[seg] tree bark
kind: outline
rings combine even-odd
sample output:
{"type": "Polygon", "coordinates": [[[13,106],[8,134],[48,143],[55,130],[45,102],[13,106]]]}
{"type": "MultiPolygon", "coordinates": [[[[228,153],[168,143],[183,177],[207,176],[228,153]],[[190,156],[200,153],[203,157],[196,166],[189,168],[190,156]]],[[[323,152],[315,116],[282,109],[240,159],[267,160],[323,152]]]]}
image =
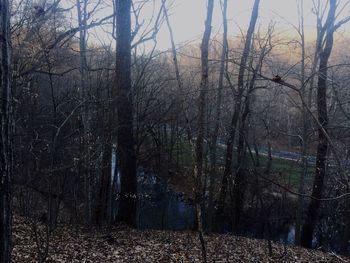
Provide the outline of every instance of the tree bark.
{"type": "Polygon", "coordinates": [[[111,170],[112,148],[109,140],[105,145],[103,150],[102,157],[102,168],[100,181],[98,189],[98,193],[96,207],[96,224],[99,226],[107,225],[111,223],[110,218],[110,211],[111,207],[109,206],[110,202],[109,201],[109,197],[111,186],[111,170]]]}
{"type": "Polygon", "coordinates": [[[341,242],[340,253],[345,256],[348,256],[349,254],[350,235],[350,199],[348,196],[345,201],[345,210],[346,210],[344,214],[344,222],[345,224],[344,231],[341,242]]]}
{"type": "Polygon", "coordinates": [[[209,49],[209,45],[211,33],[211,27],[213,14],[214,4],[214,0],[208,0],[207,15],[205,23],[205,29],[201,45],[201,79],[199,95],[198,102],[197,139],[196,141],[195,158],[194,174],[195,180],[195,197],[197,216],[197,223],[200,241],[202,246],[202,256],[203,262],[206,262],[206,251],[204,239],[203,235],[202,212],[202,186],[203,164],[203,149],[204,135],[205,123],[206,101],[206,97],[208,86],[209,63],[208,62],[209,49]]]}
{"type": "MultiPolygon", "coordinates": [[[[233,228],[237,233],[238,229],[241,215],[243,211],[244,203],[244,197],[246,186],[246,180],[245,176],[246,168],[246,151],[247,143],[246,139],[248,136],[248,130],[246,124],[248,118],[249,118],[251,106],[255,84],[258,74],[262,67],[262,64],[266,54],[272,49],[267,49],[268,42],[267,40],[265,45],[262,49],[259,58],[253,71],[253,73],[249,82],[249,87],[245,99],[244,109],[242,115],[240,119],[239,128],[239,134],[237,150],[237,162],[235,180],[233,186],[234,217],[233,218],[233,228]]],[[[252,60],[251,64],[254,62],[252,60]]]]}
{"type": "Polygon", "coordinates": [[[248,58],[250,52],[251,44],[253,36],[255,29],[256,22],[258,17],[260,0],[255,0],[245,42],[243,53],[241,58],[239,72],[238,76],[237,93],[234,109],[234,111],[231,122],[229,136],[227,140],[227,144],[225,162],[225,166],[222,181],[219,197],[217,215],[218,220],[223,217],[224,211],[229,179],[231,174],[232,168],[232,164],[233,148],[236,131],[237,124],[239,117],[241,109],[242,98],[244,90],[244,75],[248,58]]]}
{"type": "Polygon", "coordinates": [[[131,6],[131,0],[116,0],[115,4],[116,8],[116,81],[116,89],[113,90],[113,105],[117,110],[117,148],[119,159],[119,165],[121,180],[121,186],[119,210],[119,220],[124,222],[132,226],[136,227],[137,191],[136,168],[136,159],[134,146],[133,125],[133,114],[131,88],[131,6]]]}
{"type": "MultiPolygon", "coordinates": [[[[303,120],[302,135],[301,145],[302,149],[301,151],[302,159],[302,169],[300,175],[300,180],[298,190],[299,193],[304,194],[305,177],[306,177],[308,166],[307,156],[308,135],[307,135],[309,119],[305,105],[302,105],[301,111],[303,120]]],[[[301,60],[301,76],[300,80],[302,96],[305,99],[307,95],[306,88],[304,83],[305,79],[305,45],[304,22],[304,2],[305,1],[301,0],[298,7],[299,23],[299,30],[298,32],[300,36],[301,60]]],[[[301,230],[302,218],[304,202],[304,198],[301,194],[298,198],[296,215],[295,234],[295,244],[300,246],[301,240],[301,230]]]]}
{"type": "Polygon", "coordinates": [[[214,128],[213,133],[211,137],[210,152],[210,166],[209,189],[208,207],[207,214],[207,228],[208,232],[212,232],[212,225],[214,210],[214,189],[215,181],[217,173],[217,143],[220,123],[222,98],[223,82],[225,70],[225,64],[227,53],[228,46],[227,35],[228,28],[227,25],[227,0],[224,0],[223,5],[222,11],[223,19],[223,35],[221,57],[220,65],[219,80],[217,94],[217,98],[215,107],[214,120],[214,128]]]}
{"type": "Polygon", "coordinates": [[[318,132],[318,142],[316,160],[315,176],[312,193],[312,198],[309,205],[306,219],[301,232],[301,245],[305,247],[311,248],[314,230],[317,222],[318,212],[321,202],[323,188],[324,180],[326,173],[326,165],[328,142],[324,132],[325,131],[327,132],[328,121],[327,110],[327,72],[328,62],[333,46],[333,41],[334,25],[337,2],[336,0],[329,0],[329,6],[330,4],[327,20],[324,26],[327,31],[325,38],[325,47],[320,53],[320,60],[318,77],[317,96],[317,102],[318,120],[322,127],[319,127],[318,132]]]}
{"type": "Polygon", "coordinates": [[[12,124],[11,103],[12,99],[11,88],[11,55],[10,32],[9,0],[0,0],[0,53],[1,64],[0,67],[0,92],[1,96],[0,105],[0,113],[1,118],[0,127],[1,136],[0,141],[0,262],[5,263],[9,263],[11,256],[11,224],[12,220],[11,201],[11,180],[13,171],[12,162],[12,135],[12,124]]]}
{"type": "Polygon", "coordinates": [[[80,160],[80,165],[84,178],[84,190],[85,198],[84,202],[85,206],[85,217],[84,217],[86,225],[91,225],[92,221],[92,202],[90,165],[90,155],[89,146],[90,142],[89,137],[90,132],[89,113],[89,107],[86,102],[88,99],[88,92],[86,82],[87,63],[86,54],[86,38],[87,28],[86,30],[87,23],[87,19],[86,0],[80,1],[82,0],[77,0],[77,9],[79,28],[79,47],[80,63],[79,67],[80,75],[80,91],[79,89],[80,100],[84,103],[84,107],[81,108],[80,116],[82,124],[81,136],[80,140],[81,144],[80,146],[83,153],[83,160],[80,160]]]}

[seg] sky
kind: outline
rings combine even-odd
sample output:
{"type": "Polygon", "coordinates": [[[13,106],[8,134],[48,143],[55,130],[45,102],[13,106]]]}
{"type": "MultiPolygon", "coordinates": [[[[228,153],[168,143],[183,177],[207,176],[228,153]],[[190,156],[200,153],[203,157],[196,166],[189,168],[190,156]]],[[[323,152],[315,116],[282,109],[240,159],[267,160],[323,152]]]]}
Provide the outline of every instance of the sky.
{"type": "MultiPolygon", "coordinates": [[[[170,20],[174,35],[175,42],[178,44],[193,41],[200,41],[204,30],[204,24],[206,13],[207,0],[166,0],[174,3],[169,11],[170,20]]],[[[266,30],[270,22],[275,22],[277,31],[289,34],[296,34],[291,24],[298,26],[298,12],[297,3],[302,0],[261,0],[257,28],[261,28],[262,31],[266,30]]],[[[228,0],[228,24],[229,36],[232,37],[239,35],[241,30],[245,31],[249,23],[252,8],[254,0],[228,0]]],[[[313,38],[315,35],[315,16],[312,12],[312,4],[313,0],[304,0],[304,21],[307,38],[313,38]]],[[[215,4],[214,8],[212,37],[216,35],[221,37],[222,21],[222,17],[220,5],[220,0],[214,0],[215,4]]],[[[170,48],[170,43],[169,34],[165,23],[158,34],[157,41],[158,43],[157,48],[160,50],[165,50],[170,48]]],[[[146,22],[152,15],[153,11],[158,9],[161,0],[149,0],[151,3],[145,6],[141,16],[146,22]],[[151,5],[154,1],[155,6],[151,5]]],[[[91,37],[92,41],[101,41],[105,43],[113,40],[101,29],[95,29],[91,31],[91,37]]],[[[102,9],[95,18],[99,18],[112,13],[112,6],[107,4],[113,0],[105,0],[107,7],[102,9]]],[[[350,7],[346,7],[339,19],[350,14],[350,7]]],[[[341,5],[348,0],[340,0],[341,5]]],[[[319,0],[324,4],[328,1],[325,0],[319,0]]],[[[141,0],[133,0],[136,3],[141,0]]]]}
{"type": "MultiPolygon", "coordinates": [[[[174,40],[178,43],[194,40],[200,40],[203,34],[206,11],[207,0],[175,0],[173,6],[170,11],[170,19],[174,34],[174,40]]],[[[260,7],[260,13],[258,23],[258,27],[262,27],[262,30],[266,29],[268,25],[271,21],[275,21],[277,30],[283,30],[292,28],[288,23],[298,25],[298,15],[296,0],[261,0],[260,7]]],[[[228,0],[228,24],[229,36],[236,36],[240,34],[240,30],[245,30],[249,23],[254,0],[228,0]]],[[[222,14],[219,0],[215,0],[213,20],[213,27],[212,36],[218,35],[221,36],[222,22],[222,14]]],[[[164,25],[158,36],[158,49],[168,49],[170,42],[167,29],[164,25]]],[[[311,28],[315,20],[311,10],[312,0],[305,0],[305,26],[311,28]]]]}
{"type": "MultiPolygon", "coordinates": [[[[200,39],[203,34],[207,0],[175,0],[175,5],[171,12],[171,16],[170,18],[174,33],[174,37],[177,42],[187,41],[193,39],[200,39]]],[[[274,12],[284,17],[289,21],[297,23],[297,10],[294,0],[261,0],[260,13],[261,11],[258,24],[264,26],[268,25],[272,17],[277,16],[274,12]]],[[[243,30],[248,26],[253,4],[253,0],[228,0],[228,29],[231,36],[239,34],[239,29],[242,28],[243,30]]],[[[219,34],[222,27],[222,20],[221,9],[218,1],[215,1],[213,20],[213,35],[219,34]]],[[[163,29],[159,36],[159,46],[166,47],[169,41],[166,28],[163,29]]]]}

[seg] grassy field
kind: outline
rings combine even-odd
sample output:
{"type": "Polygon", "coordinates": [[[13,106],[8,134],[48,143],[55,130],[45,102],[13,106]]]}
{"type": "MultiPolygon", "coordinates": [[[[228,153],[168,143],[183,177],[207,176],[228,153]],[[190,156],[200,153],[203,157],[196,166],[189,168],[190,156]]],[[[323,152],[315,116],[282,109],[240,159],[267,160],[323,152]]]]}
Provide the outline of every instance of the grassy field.
{"type": "MultiPolygon", "coordinates": [[[[296,187],[299,183],[302,171],[303,170],[302,163],[295,161],[276,157],[272,157],[272,161],[271,174],[280,174],[282,177],[281,181],[291,186],[296,187]]],[[[190,146],[187,140],[183,139],[184,140],[178,140],[174,148],[179,150],[179,159],[183,165],[188,167],[192,164],[193,158],[193,152],[195,145],[190,146]]],[[[217,165],[223,168],[225,163],[226,147],[217,147],[217,165]]],[[[307,169],[306,178],[305,176],[306,182],[310,182],[312,178],[314,171],[314,165],[309,164],[307,169]]],[[[269,158],[265,155],[259,155],[259,161],[260,165],[259,167],[263,169],[267,164],[269,158]]],[[[252,169],[254,164],[251,158],[249,153],[247,151],[246,156],[246,160],[249,168],[250,166],[252,169]]],[[[237,152],[235,148],[233,151],[233,159],[234,165],[237,165],[236,161],[237,159],[237,152]]],[[[204,146],[205,153],[209,153],[209,147],[207,143],[204,146]]],[[[255,152],[253,152],[253,158],[256,160],[255,152]]]]}

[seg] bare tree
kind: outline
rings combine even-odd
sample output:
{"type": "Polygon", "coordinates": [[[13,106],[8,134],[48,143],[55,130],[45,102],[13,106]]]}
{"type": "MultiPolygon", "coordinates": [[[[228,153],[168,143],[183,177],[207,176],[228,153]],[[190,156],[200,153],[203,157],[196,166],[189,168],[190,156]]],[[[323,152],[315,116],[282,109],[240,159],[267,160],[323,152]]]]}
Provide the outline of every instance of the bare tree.
{"type": "Polygon", "coordinates": [[[318,216],[318,212],[321,202],[322,194],[324,186],[324,179],[326,175],[326,169],[327,155],[329,140],[327,137],[328,124],[327,99],[328,64],[334,42],[334,33],[338,28],[349,20],[349,18],[343,19],[335,25],[337,5],[338,6],[337,0],[329,0],[329,8],[327,18],[323,26],[319,28],[320,32],[319,33],[322,39],[319,54],[319,65],[317,89],[317,105],[318,121],[321,125],[318,129],[318,140],[316,160],[315,175],[311,197],[313,197],[309,203],[306,219],[301,232],[301,245],[305,247],[312,247],[312,243],[313,235],[318,216]]]}
{"type": "Polygon", "coordinates": [[[0,152],[0,262],[6,263],[10,263],[11,243],[11,225],[12,221],[11,196],[11,183],[13,167],[12,166],[12,140],[11,136],[12,132],[12,126],[11,121],[12,117],[11,110],[12,93],[11,86],[11,56],[10,23],[9,0],[1,0],[0,3],[0,59],[1,59],[0,63],[0,98],[1,96],[0,109],[1,120],[0,127],[1,131],[0,152]]]}
{"type": "Polygon", "coordinates": [[[209,189],[208,208],[207,215],[208,213],[207,224],[207,228],[209,232],[211,231],[214,212],[214,186],[217,173],[217,144],[220,124],[222,101],[222,94],[224,83],[225,64],[226,60],[228,47],[227,34],[228,29],[227,22],[227,0],[224,0],[222,4],[223,33],[221,54],[220,63],[219,79],[218,83],[216,103],[214,110],[214,128],[211,136],[210,151],[210,166],[209,189]]]}
{"type": "Polygon", "coordinates": [[[203,158],[203,147],[205,127],[206,96],[207,91],[208,87],[208,79],[209,69],[208,63],[209,49],[209,45],[211,33],[212,21],[214,5],[214,0],[208,0],[207,13],[205,24],[205,28],[202,40],[201,47],[201,79],[199,95],[198,99],[197,134],[196,146],[195,153],[195,164],[194,168],[195,188],[195,197],[197,216],[197,220],[199,236],[201,242],[202,248],[202,256],[203,262],[206,262],[206,252],[205,243],[203,235],[202,212],[202,192],[203,158]]]}
{"type": "MultiPolygon", "coordinates": [[[[305,179],[308,167],[307,155],[308,135],[307,136],[308,129],[308,125],[309,117],[306,110],[305,105],[302,105],[301,114],[302,112],[303,123],[301,139],[301,144],[302,164],[303,164],[300,176],[299,189],[299,193],[304,194],[304,189],[305,179]]],[[[305,99],[307,95],[307,91],[304,83],[305,81],[305,62],[306,58],[305,53],[305,43],[304,20],[304,1],[300,0],[298,3],[298,11],[299,25],[297,31],[300,37],[301,61],[301,69],[300,76],[301,92],[304,99],[305,99]]],[[[302,214],[304,199],[301,194],[298,198],[298,205],[296,215],[295,241],[295,245],[300,245],[301,234],[302,214]]]]}
{"type": "MultiPolygon", "coordinates": [[[[83,156],[83,160],[80,160],[80,168],[84,178],[85,206],[85,219],[87,225],[91,225],[92,221],[91,192],[90,173],[90,169],[89,164],[90,164],[89,155],[89,120],[88,107],[86,102],[84,107],[81,108],[81,116],[80,116],[82,124],[81,139],[80,139],[83,156]]],[[[77,0],[76,2],[78,18],[79,30],[79,50],[80,64],[79,68],[80,74],[80,100],[84,101],[88,98],[87,83],[87,62],[86,53],[87,31],[86,27],[87,23],[87,0],[77,0]]]]}
{"type": "Polygon", "coordinates": [[[116,138],[117,136],[117,148],[119,159],[119,169],[121,177],[121,187],[119,211],[119,219],[129,225],[136,226],[136,204],[137,192],[136,169],[136,159],[134,146],[133,127],[133,112],[131,90],[131,7],[132,0],[116,0],[115,4],[116,28],[116,71],[115,82],[116,86],[113,90],[112,97],[113,102],[112,105],[117,111],[116,117],[117,129],[116,138]]]}
{"type": "Polygon", "coordinates": [[[243,51],[240,62],[239,69],[237,88],[235,100],[234,111],[229,129],[229,136],[227,140],[227,146],[225,160],[225,165],[219,197],[217,215],[220,219],[223,215],[226,197],[230,177],[232,169],[232,160],[233,148],[238,120],[240,115],[241,109],[242,100],[244,89],[244,78],[248,59],[251,47],[252,40],[255,29],[256,22],[258,17],[260,0],[255,0],[252,12],[251,18],[246,37],[243,51]]]}

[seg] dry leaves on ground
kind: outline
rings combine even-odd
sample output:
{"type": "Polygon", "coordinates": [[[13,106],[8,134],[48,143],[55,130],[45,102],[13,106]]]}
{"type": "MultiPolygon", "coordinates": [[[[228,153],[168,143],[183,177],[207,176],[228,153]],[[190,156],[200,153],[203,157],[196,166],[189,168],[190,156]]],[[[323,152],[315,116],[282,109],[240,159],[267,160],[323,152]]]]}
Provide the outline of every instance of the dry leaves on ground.
{"type": "MultiPolygon", "coordinates": [[[[95,263],[138,262],[142,263],[153,262],[201,262],[201,256],[200,245],[196,233],[192,232],[154,231],[139,231],[122,226],[106,229],[88,231],[68,225],[60,225],[50,236],[49,255],[46,262],[72,262],[95,263]]],[[[208,262],[309,262],[350,262],[348,258],[342,258],[330,253],[287,246],[272,242],[273,254],[269,257],[267,240],[251,239],[229,235],[210,235],[206,237],[208,257],[208,262]]],[[[38,262],[38,248],[34,233],[30,224],[22,218],[16,218],[13,229],[13,263],[38,262]]]]}

